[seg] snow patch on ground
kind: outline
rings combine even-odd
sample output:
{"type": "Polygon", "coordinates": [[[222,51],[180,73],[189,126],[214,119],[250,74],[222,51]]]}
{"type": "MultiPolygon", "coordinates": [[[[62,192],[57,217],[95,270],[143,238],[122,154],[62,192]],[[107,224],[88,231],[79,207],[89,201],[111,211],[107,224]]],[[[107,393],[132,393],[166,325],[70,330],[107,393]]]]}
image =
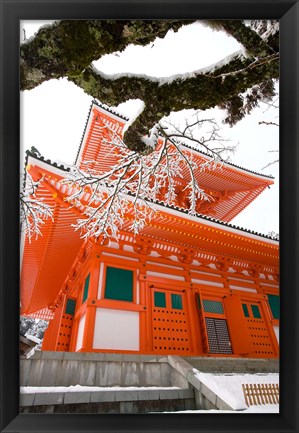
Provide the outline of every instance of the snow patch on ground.
{"type": "MultiPolygon", "coordinates": [[[[193,369],[196,377],[204,384],[235,410],[242,410],[246,404],[242,388],[242,384],[279,384],[279,373],[266,373],[244,374],[235,374],[231,373],[223,374],[202,373],[195,369],[193,369]]],[[[263,405],[260,407],[264,407],[267,405],[263,405]]],[[[268,405],[272,407],[276,405],[268,405]]]]}
{"type": "Polygon", "coordinates": [[[167,390],[182,389],[174,386],[172,387],[160,387],[156,386],[140,387],[133,386],[127,387],[114,386],[108,387],[90,386],[74,385],[69,386],[60,386],[38,387],[30,387],[32,386],[24,387],[20,387],[20,394],[45,393],[55,393],[78,392],[85,392],[108,391],[119,391],[130,390],[130,391],[134,390],[138,391],[145,390],[167,390]]]}
{"type": "MultiPolygon", "coordinates": [[[[174,412],[177,413],[175,414],[180,413],[186,414],[187,413],[198,414],[196,413],[205,414],[212,414],[210,413],[217,414],[221,413],[228,414],[233,414],[231,413],[238,414],[259,413],[274,413],[278,414],[279,412],[279,405],[274,405],[267,404],[269,405],[251,406],[244,410],[235,411],[219,410],[196,410],[178,411],[174,412]]],[[[174,413],[172,412],[163,412],[166,413],[174,413]]]]}

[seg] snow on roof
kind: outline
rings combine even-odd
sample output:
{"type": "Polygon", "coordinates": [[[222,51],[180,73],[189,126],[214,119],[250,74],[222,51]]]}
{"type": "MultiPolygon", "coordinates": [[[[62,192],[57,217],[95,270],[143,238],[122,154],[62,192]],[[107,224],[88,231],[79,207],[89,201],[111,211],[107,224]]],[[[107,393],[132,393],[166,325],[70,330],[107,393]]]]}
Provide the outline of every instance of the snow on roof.
{"type": "MultiPolygon", "coordinates": [[[[273,234],[273,236],[260,233],[222,221],[202,214],[197,213],[194,217],[200,219],[217,224],[221,225],[228,228],[241,231],[245,233],[278,242],[277,238],[273,234]]],[[[49,165],[55,169],[55,171],[61,171],[68,172],[72,169],[67,165],[59,164],[55,161],[51,161],[50,159],[46,159],[42,156],[38,155],[27,150],[26,152],[27,156],[25,165],[27,165],[28,157],[31,157],[39,161],[43,164],[49,165]]],[[[177,206],[168,205],[163,202],[156,200],[154,203],[168,209],[172,209],[173,211],[177,211],[188,215],[188,210],[177,206]]],[[[62,176],[65,175],[62,173],[58,173],[62,176]]]]}
{"type": "Polygon", "coordinates": [[[26,334],[25,337],[29,340],[35,343],[40,344],[42,340],[38,338],[35,336],[28,334],[26,334]]]}
{"type": "MultiPolygon", "coordinates": [[[[88,123],[88,119],[89,119],[92,108],[95,104],[99,108],[104,110],[122,120],[128,121],[129,123],[130,119],[119,113],[112,108],[95,100],[93,100],[91,104],[85,125],[77,155],[78,156],[81,148],[88,123]]],[[[273,175],[268,175],[251,170],[245,168],[234,163],[225,161],[224,164],[236,168],[245,172],[260,176],[264,178],[274,179],[273,175]]],[[[211,157],[208,153],[201,150],[197,149],[186,143],[182,142],[181,144],[185,147],[198,153],[211,158],[211,157]]]]}

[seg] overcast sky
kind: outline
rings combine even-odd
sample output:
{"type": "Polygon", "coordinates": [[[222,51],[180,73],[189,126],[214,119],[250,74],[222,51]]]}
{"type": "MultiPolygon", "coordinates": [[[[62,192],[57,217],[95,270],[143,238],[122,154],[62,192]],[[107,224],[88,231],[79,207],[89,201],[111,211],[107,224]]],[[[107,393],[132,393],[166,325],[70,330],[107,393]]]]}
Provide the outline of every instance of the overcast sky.
{"type": "MultiPolygon", "coordinates": [[[[23,161],[24,151],[34,146],[48,159],[63,161],[69,164],[74,162],[83,132],[92,98],[66,79],[47,81],[33,90],[21,92],[21,161],[23,161]]],[[[130,46],[122,54],[105,56],[94,64],[104,73],[111,74],[122,72],[143,73],[152,76],[162,77],[196,70],[215,63],[241,48],[235,40],[221,32],[214,32],[198,23],[184,27],[176,33],[170,32],[164,40],[160,39],[146,47],[130,46]]],[[[279,127],[259,125],[259,121],[278,121],[278,111],[265,105],[245,118],[232,128],[223,125],[222,135],[231,140],[231,144],[238,144],[237,151],[231,157],[232,162],[243,167],[266,175],[270,174],[275,177],[275,185],[265,191],[238,216],[230,223],[266,234],[271,231],[279,232],[278,195],[279,189],[278,164],[272,165],[265,170],[261,169],[270,162],[278,158],[278,153],[270,153],[279,148],[279,127]]],[[[19,39],[23,40],[25,31],[27,39],[34,34],[42,23],[37,21],[22,21],[19,39]]],[[[118,111],[128,117],[132,115],[137,106],[135,101],[119,105],[118,111]]],[[[203,113],[204,117],[216,117],[220,123],[224,114],[218,110],[209,110],[203,113]]],[[[190,111],[178,114],[182,118],[193,113],[190,111]]]]}

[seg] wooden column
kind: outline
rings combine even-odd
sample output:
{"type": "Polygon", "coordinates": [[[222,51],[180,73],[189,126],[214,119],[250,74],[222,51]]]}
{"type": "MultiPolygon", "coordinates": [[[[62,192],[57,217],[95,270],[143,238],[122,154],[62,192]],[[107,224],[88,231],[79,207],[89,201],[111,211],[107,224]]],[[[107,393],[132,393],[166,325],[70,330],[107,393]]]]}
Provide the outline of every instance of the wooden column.
{"type": "Polygon", "coordinates": [[[93,351],[93,344],[94,332],[96,313],[96,305],[98,290],[99,273],[100,271],[99,255],[95,253],[95,250],[93,250],[91,262],[90,273],[90,280],[89,285],[88,296],[86,302],[86,312],[84,328],[82,346],[81,351],[88,352],[93,351]]]}

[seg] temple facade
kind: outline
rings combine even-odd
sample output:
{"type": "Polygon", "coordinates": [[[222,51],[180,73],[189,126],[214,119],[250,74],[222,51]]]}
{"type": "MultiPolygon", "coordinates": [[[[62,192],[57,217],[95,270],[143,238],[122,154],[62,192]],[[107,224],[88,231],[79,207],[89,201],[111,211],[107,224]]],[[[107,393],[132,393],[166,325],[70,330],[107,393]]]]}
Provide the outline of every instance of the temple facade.
{"type": "MultiPolygon", "coordinates": [[[[272,178],[226,163],[218,170],[208,170],[196,173],[198,184],[214,198],[210,202],[198,200],[195,217],[188,214],[188,202],[184,189],[184,179],[176,179],[176,201],[170,205],[165,203],[162,190],[159,199],[151,204],[155,211],[154,215],[136,236],[125,223],[114,240],[101,237],[83,239],[72,226],[82,214],[80,208],[71,205],[64,200],[71,192],[63,181],[70,168],[45,159],[41,156],[30,152],[27,156],[27,170],[35,181],[41,179],[36,195],[53,207],[53,219],[46,220],[40,237],[30,242],[23,236],[21,248],[21,315],[50,320],[43,342],[42,350],[89,352],[104,352],[146,354],[172,354],[184,356],[209,356],[275,358],[279,357],[279,245],[276,239],[234,226],[229,222],[274,182],[272,178]]],[[[105,125],[116,134],[121,134],[126,123],[126,119],[93,101],[75,165],[84,169],[87,161],[93,161],[99,173],[109,170],[117,161],[117,152],[111,152],[111,145],[105,138],[105,125]]],[[[186,146],[184,152],[200,163],[210,157],[186,146]]],[[[133,217],[128,210],[128,222],[133,217]]]]}

